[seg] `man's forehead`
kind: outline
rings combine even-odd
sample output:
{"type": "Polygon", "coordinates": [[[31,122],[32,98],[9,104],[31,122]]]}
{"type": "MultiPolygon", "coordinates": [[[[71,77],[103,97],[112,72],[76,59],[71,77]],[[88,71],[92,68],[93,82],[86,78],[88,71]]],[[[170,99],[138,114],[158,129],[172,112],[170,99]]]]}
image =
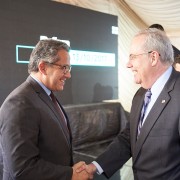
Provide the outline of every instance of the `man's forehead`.
{"type": "Polygon", "coordinates": [[[130,47],[130,50],[133,51],[137,51],[141,50],[144,44],[145,40],[143,36],[135,36],[132,40],[130,47]]]}

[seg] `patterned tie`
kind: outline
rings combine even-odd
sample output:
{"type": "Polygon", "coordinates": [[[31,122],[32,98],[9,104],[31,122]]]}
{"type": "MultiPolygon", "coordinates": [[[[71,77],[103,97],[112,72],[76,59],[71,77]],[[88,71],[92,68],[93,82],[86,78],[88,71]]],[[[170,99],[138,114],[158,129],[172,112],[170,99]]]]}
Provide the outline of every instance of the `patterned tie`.
{"type": "Polygon", "coordinates": [[[144,100],[143,107],[141,111],[141,116],[139,121],[138,130],[138,136],[140,133],[140,131],[143,125],[144,119],[145,114],[149,103],[151,99],[151,96],[152,94],[150,89],[149,88],[145,94],[144,100]]]}
{"type": "Polygon", "coordinates": [[[60,114],[64,128],[67,130],[68,130],[69,133],[68,127],[67,124],[67,121],[61,108],[58,103],[54,94],[52,93],[54,92],[51,92],[50,96],[52,100],[52,102],[53,102],[58,113],[60,114]]]}

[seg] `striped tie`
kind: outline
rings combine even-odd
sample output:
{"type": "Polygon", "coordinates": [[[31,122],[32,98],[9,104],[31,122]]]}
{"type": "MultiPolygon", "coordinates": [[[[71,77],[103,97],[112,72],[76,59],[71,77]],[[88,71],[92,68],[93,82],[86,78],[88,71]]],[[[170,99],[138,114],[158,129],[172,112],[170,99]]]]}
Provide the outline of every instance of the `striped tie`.
{"type": "Polygon", "coordinates": [[[149,103],[151,99],[151,96],[152,94],[150,89],[149,88],[145,94],[144,100],[143,107],[141,111],[141,116],[139,121],[138,130],[138,136],[140,133],[140,131],[143,125],[144,119],[145,114],[149,103]]]}

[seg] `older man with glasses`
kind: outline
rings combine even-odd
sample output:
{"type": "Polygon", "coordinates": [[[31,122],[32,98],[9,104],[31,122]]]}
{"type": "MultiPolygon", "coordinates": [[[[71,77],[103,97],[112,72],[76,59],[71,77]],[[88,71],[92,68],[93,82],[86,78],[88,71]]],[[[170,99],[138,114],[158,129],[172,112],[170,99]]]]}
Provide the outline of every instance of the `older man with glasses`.
{"type": "MultiPolygon", "coordinates": [[[[133,73],[135,83],[142,85],[136,93],[133,99],[130,115],[130,119],[125,128],[117,137],[102,155],[101,155],[93,162],[86,167],[86,171],[89,173],[94,173],[103,174],[109,178],[132,157],[132,165],[134,177],[135,180],[180,180],[180,113],[180,72],[175,71],[172,65],[173,65],[174,59],[172,46],[170,41],[164,32],[153,28],[149,28],[138,33],[133,39],[130,48],[130,55],[127,67],[131,69],[133,73]]],[[[78,168],[77,172],[81,172],[84,168],[78,168]]]]}

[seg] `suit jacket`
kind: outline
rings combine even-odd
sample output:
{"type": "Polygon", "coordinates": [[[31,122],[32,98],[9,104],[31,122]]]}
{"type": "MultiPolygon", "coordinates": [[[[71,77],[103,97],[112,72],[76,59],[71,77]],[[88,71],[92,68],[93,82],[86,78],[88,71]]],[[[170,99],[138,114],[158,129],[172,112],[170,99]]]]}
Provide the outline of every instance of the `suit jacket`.
{"type": "MultiPolygon", "coordinates": [[[[71,180],[72,174],[72,154],[71,139],[70,135],[62,126],[60,117],[56,110],[52,101],[38,83],[34,79],[29,76],[26,81],[14,90],[5,100],[0,110],[0,138],[2,147],[3,161],[3,180],[11,180],[15,179],[20,180],[71,180]]],[[[64,113],[68,123],[68,119],[64,111],[64,113]]]]}
{"type": "Polygon", "coordinates": [[[101,156],[97,160],[97,161],[103,169],[106,176],[109,177],[116,171],[132,156],[133,166],[134,180],[180,180],[180,73],[173,70],[172,74],[166,84],[155,103],[148,115],[144,124],[141,130],[140,135],[137,140],[137,129],[144,97],[146,90],[142,88],[139,89],[135,95],[132,102],[132,106],[130,116],[130,120],[127,124],[123,132],[121,132],[115,140],[101,156]]]}

